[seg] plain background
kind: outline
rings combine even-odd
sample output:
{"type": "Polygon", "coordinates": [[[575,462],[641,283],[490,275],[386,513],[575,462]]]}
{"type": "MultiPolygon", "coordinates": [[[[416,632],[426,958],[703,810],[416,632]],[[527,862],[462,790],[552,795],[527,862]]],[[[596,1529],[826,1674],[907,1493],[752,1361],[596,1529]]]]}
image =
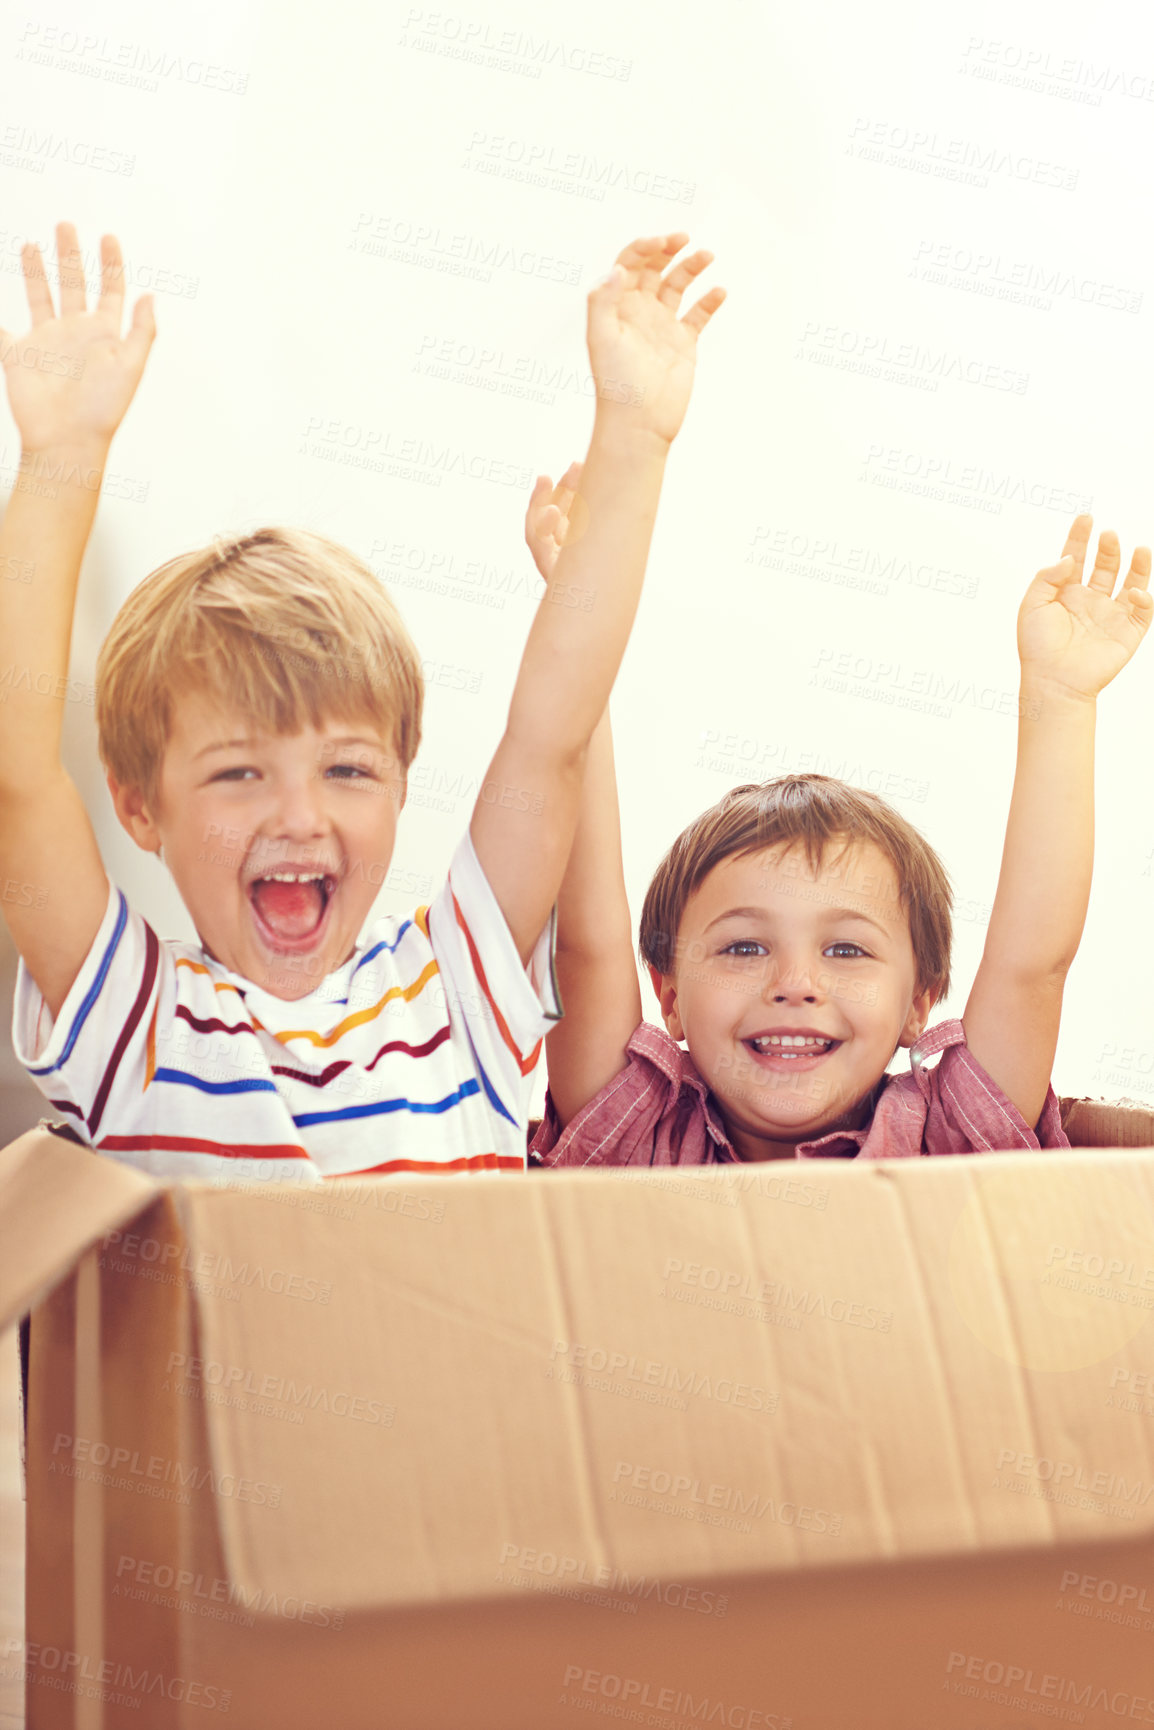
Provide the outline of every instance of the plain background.
{"type": "MultiPolygon", "coordinates": [[[[961,1013],[994,891],[1014,758],[1015,608],[1032,573],[1055,560],[1078,507],[1120,532],[1125,553],[1154,535],[1148,432],[1154,29],[1143,9],[1124,6],[712,5],[467,6],[209,2],[166,16],[141,3],[12,7],[0,41],[7,90],[0,127],[0,324],[25,328],[19,245],[72,217],[93,263],[101,231],[119,233],[136,289],[155,288],[160,338],[114,454],[78,608],[72,673],[86,686],[115,609],[150,569],[179,552],[274,521],[305,525],[349,544],[389,582],[427,663],[427,726],[382,910],[401,911],[435,892],[500,731],[537,589],[520,528],[532,478],[583,453],[590,425],[583,296],[630,237],[682,228],[713,251],[730,300],[702,340],[695,398],[670,462],[644,601],[614,701],[628,883],[636,912],[656,861],[685,822],[738,782],[815,768],[879,790],[930,837],[956,882],[955,991],[942,1013],[961,1013]]],[[[1069,986],[1054,1079],[1058,1091],[1154,1101],[1154,827],[1150,765],[1154,648],[1149,643],[1100,702],[1097,863],[1090,918],[1069,986]]],[[[194,935],[169,879],[116,826],[97,762],[92,706],[83,693],[68,706],[67,761],[90,802],[110,873],[164,936],[194,935]]],[[[4,1092],[3,1140],[41,1115],[36,1091],[16,1077],[4,1092]]],[[[5,414],[1,461],[8,486],[18,450],[5,414]]]]}

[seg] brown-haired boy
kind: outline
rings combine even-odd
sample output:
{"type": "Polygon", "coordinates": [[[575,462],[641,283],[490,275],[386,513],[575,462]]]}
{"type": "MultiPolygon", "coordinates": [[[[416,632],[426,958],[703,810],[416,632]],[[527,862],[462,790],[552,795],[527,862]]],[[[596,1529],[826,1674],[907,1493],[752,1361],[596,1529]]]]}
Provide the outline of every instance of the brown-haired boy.
{"type": "MultiPolygon", "coordinates": [[[[982,961],[962,1018],[925,1031],[929,1013],[949,984],[950,894],[947,876],[929,844],[881,799],[821,775],[790,776],[732,791],[682,833],[658,868],[641,913],[640,947],[660,1003],[665,1032],[643,1022],[630,938],[608,717],[594,736],[577,834],[558,902],[557,967],[566,1016],[548,1036],[549,1107],[531,1150],[546,1165],[666,1165],[821,1156],[871,1158],[1066,1145],[1050,1080],[1065,978],[1081,937],[1090,887],[1093,838],[1093,751],[1096,696],[1135,652],[1154,610],[1147,588],[1151,553],[1140,547],[1117,595],[1118,537],[1103,533],[1089,582],[1081,581],[1092,521],[1079,517],[1058,563],[1031,582],[1017,617],[1022,677],[1017,768],[999,882],[982,961]],[[911,1074],[891,1078],[887,1065],[902,1046],[911,1050],[911,1074]]],[[[554,491],[542,476],[530,503],[525,534],[546,581],[565,536],[580,469],[575,464],[554,491]]]]}
{"type": "Polygon", "coordinates": [[[155,330],[148,296],[121,337],[124,269],[116,240],[103,238],[101,297],[89,311],[76,230],[59,226],[60,310],[55,309],[38,247],[22,257],[33,327],[23,340],[0,334],[8,395],[23,443],[21,470],[0,531],[0,569],[31,569],[31,583],[0,582],[0,637],[18,669],[0,705],[0,876],[29,890],[2,903],[21,961],[14,1016],[16,1051],[53,1104],[90,1146],[151,1170],[228,1181],[257,1172],[309,1181],[363,1171],[523,1168],[527,1091],[545,1027],[558,1011],[550,964],[551,911],[571,845],[589,739],[607,700],[633,620],[669,447],[689,402],[698,336],[724,295],[715,288],[679,317],[680,300],[711,255],[675,259],[688,238],[682,233],[632,242],[588,300],[588,344],[599,395],[586,471],[587,534],[565,554],[563,579],[590,596],[585,608],[541,604],[528,637],[505,729],[444,886],[430,907],[364,927],[391,857],[410,762],[419,742],[422,683],[414,649],[374,576],[347,551],[300,531],[266,530],[174,560],[144,582],[116,620],[97,669],[100,745],[118,818],[140,847],[163,856],[199,932],[199,946],[162,942],[107,878],[87,812],[59,757],[75,591],[111,440],[138,386],[155,330]]]}

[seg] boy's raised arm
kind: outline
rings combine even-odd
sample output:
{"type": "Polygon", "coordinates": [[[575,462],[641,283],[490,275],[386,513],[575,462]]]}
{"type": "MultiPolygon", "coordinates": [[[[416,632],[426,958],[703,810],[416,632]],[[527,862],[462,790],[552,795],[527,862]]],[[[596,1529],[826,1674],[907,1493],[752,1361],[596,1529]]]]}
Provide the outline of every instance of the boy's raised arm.
{"type": "Polygon", "coordinates": [[[502,738],[472,816],[473,845],[523,961],[528,961],[554,904],[572,844],[588,747],[609,698],[637,607],[668,452],[689,404],[698,336],[725,295],[718,287],[709,291],[684,317],[677,316],[682,294],[712,257],[699,251],[661,274],[688,240],[683,233],[634,242],[620,254],[614,272],[588,298],[588,345],[598,395],[593,434],[574,507],[584,531],[568,539],[530,631],[502,738]]]}
{"type": "Polygon", "coordinates": [[[967,1043],[977,1060],[1033,1127],[1044,1105],[1056,1047],[1065,977],[1079,945],[1088,903],[1093,861],[1093,776],[1096,697],[1134,654],[1154,614],[1154,599],[1146,591],[1151,565],[1150,550],[1139,547],[1117,596],[1112,595],[1121,564],[1117,536],[1103,532],[1089,583],[1081,581],[1092,521],[1085,515],[1075,521],[1059,564],[1037,574],[1018,612],[1018,641],[1022,675],[1017,764],[999,881],[982,960],[963,1017],[967,1043]]]}
{"type": "Polygon", "coordinates": [[[98,305],[86,311],[83,266],[75,228],[63,223],[57,229],[61,308],[55,310],[39,248],[25,246],[23,264],[33,328],[22,339],[0,332],[8,399],[22,442],[20,469],[0,529],[0,641],[13,675],[0,692],[0,872],[7,889],[0,903],[18,950],[54,1017],[58,1013],[99,929],[107,904],[108,884],[91,823],[76,787],[61,765],[60,747],[76,586],[99,495],[109,445],[137,387],[155,331],[150,296],[137,303],[128,335],[121,339],[124,275],[119,245],[108,235],[101,242],[102,284],[98,305]]]}
{"type": "MultiPolygon", "coordinates": [[[[608,708],[594,731],[589,749],[574,838],[557,901],[556,973],[564,1014],[545,1037],[549,1087],[554,1110],[562,1129],[625,1065],[627,1044],[642,1017],[641,996],[633,952],[631,921],[623,871],[619,809],[608,708]]],[[[543,579],[550,581],[562,546],[575,521],[571,510],[581,477],[581,464],[573,464],[554,490],[546,476],[538,479],[526,515],[526,539],[543,579]]]]}

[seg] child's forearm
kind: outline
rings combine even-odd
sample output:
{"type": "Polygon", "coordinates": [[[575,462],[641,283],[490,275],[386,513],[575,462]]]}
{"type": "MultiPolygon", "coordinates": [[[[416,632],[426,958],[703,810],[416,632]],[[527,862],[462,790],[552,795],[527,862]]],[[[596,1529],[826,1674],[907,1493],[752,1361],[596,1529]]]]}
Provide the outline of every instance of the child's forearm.
{"type": "Polygon", "coordinates": [[[982,967],[992,965],[999,975],[1019,983],[1062,981],[1076,954],[1087,913],[1093,862],[1095,701],[1043,686],[1027,677],[1023,678],[1016,770],[998,886],[987,935],[982,967]]]}
{"type": "Polygon", "coordinates": [[[640,992],[633,952],[630,912],[623,873],[619,811],[609,714],[607,710],[597,725],[588,752],[577,827],[558,899],[556,971],[564,1015],[547,1036],[546,1053],[550,1091],[558,1122],[564,1127],[625,1065],[627,1044],[642,1017],[640,992]]]}
{"type": "Polygon", "coordinates": [[[558,899],[557,953],[591,956],[622,947],[632,955],[630,914],[623,873],[620,819],[609,709],[605,709],[589,744],[576,831],[558,899]]]}
{"type": "Polygon", "coordinates": [[[527,643],[510,710],[507,736],[538,760],[575,761],[587,747],[608,700],[628,638],[641,591],[669,445],[654,433],[597,419],[580,486],[578,511],[587,524],[583,534],[563,546],[546,600],[540,605],[527,643]]]}
{"type": "Polygon", "coordinates": [[[0,698],[0,790],[9,795],[36,788],[44,774],[58,767],[75,598],[81,563],[96,511],[107,446],[94,443],[26,452],[0,528],[0,643],[12,671],[0,698]]]}

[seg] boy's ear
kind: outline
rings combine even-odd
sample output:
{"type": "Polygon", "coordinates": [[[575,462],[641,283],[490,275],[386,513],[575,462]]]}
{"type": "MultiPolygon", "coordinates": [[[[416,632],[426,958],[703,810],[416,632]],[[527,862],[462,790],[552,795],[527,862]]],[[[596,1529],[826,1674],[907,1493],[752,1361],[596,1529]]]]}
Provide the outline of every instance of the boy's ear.
{"type": "Polygon", "coordinates": [[[161,837],[154,818],[140,789],[119,784],[109,772],[106,779],[110,795],[119,821],[138,846],[147,852],[160,853],[161,837]]]}
{"type": "Polygon", "coordinates": [[[937,993],[931,988],[926,988],[914,994],[898,1044],[899,1048],[907,1048],[913,1046],[924,1031],[931,1011],[937,999],[937,993]]]}
{"type": "Polygon", "coordinates": [[[685,1037],[677,1004],[677,987],[672,975],[664,975],[654,966],[650,964],[648,969],[651,981],[659,1002],[662,1018],[670,1036],[680,1042],[685,1037]]]}

